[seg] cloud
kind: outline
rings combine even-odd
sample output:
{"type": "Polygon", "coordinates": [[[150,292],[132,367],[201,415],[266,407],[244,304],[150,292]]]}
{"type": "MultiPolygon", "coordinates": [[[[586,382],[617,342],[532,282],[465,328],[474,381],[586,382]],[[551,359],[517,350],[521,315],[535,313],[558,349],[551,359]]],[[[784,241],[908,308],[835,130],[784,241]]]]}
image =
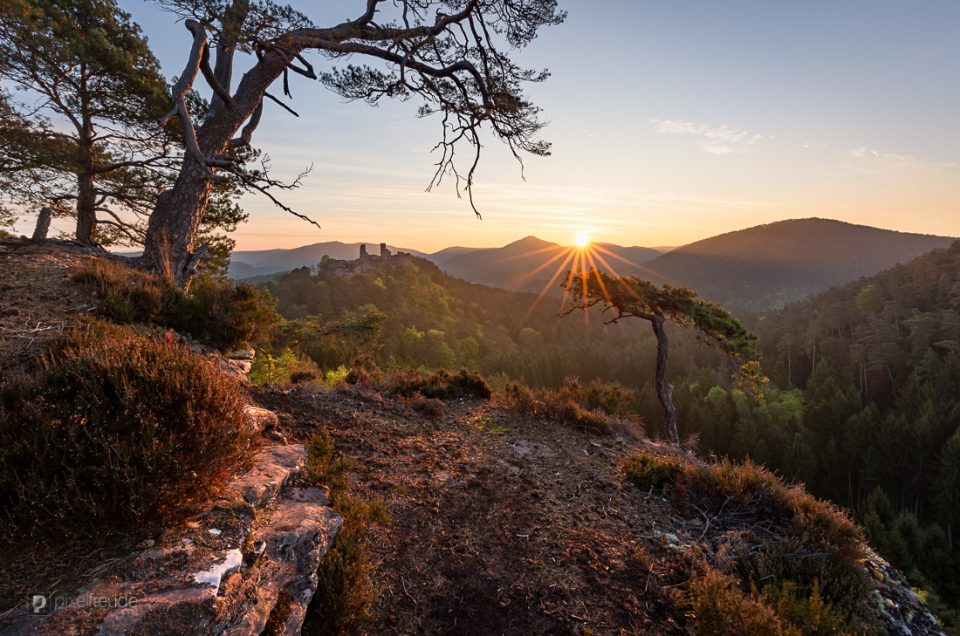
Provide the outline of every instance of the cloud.
{"type": "Polygon", "coordinates": [[[850,150],[849,154],[853,157],[881,168],[891,168],[908,169],[914,171],[927,171],[946,168],[952,168],[956,166],[956,162],[938,162],[924,160],[913,155],[881,151],[861,146],[850,150]]]}
{"type": "Polygon", "coordinates": [[[650,122],[655,125],[657,132],[664,134],[683,135],[691,135],[698,138],[698,144],[702,150],[710,154],[719,155],[740,154],[745,152],[753,145],[763,139],[763,135],[747,130],[736,129],[725,125],[717,126],[711,126],[690,121],[673,119],[661,120],[655,119],[650,122]]]}

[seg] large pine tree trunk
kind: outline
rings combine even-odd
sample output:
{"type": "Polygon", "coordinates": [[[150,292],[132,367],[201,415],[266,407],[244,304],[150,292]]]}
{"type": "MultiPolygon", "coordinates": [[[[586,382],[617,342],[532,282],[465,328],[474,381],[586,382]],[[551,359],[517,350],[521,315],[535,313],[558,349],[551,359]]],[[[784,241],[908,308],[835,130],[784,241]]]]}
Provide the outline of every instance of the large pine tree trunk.
{"type": "Polygon", "coordinates": [[[676,446],[680,446],[677,423],[677,412],[672,400],[673,385],[666,381],[666,372],[669,342],[664,325],[666,319],[662,316],[657,316],[650,322],[657,339],[657,351],[655,381],[658,398],[664,410],[666,431],[671,440],[676,446]]]}
{"type": "MultiPolygon", "coordinates": [[[[173,189],[164,193],[159,197],[149,221],[142,261],[145,266],[182,288],[188,287],[201,254],[194,252],[198,228],[203,217],[210,190],[212,172],[201,165],[196,157],[189,153],[185,158],[173,189]]],[[[274,51],[265,54],[258,64],[245,74],[238,86],[231,106],[220,102],[214,104],[196,134],[199,149],[204,156],[211,158],[222,155],[243,124],[257,108],[269,86],[284,70],[287,61],[278,53],[274,51]]],[[[291,56],[300,50],[291,46],[287,51],[291,56]]]]}
{"type": "Polygon", "coordinates": [[[144,264],[153,271],[163,276],[177,286],[187,288],[196,263],[194,249],[198,228],[206,206],[211,185],[207,171],[191,158],[187,156],[173,189],[160,194],[149,220],[143,259],[144,264]]]}

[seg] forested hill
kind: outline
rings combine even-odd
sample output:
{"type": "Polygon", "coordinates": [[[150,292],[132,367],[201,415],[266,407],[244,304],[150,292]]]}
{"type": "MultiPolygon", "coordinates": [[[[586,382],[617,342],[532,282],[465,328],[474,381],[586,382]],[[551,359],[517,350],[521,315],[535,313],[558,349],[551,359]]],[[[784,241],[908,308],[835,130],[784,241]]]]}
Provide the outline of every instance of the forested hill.
{"type": "Polygon", "coordinates": [[[960,241],[875,275],[831,290],[762,318],[758,329],[765,370],[778,386],[803,388],[803,427],[791,443],[809,448],[811,459],[798,474],[815,492],[858,510],[873,544],[918,585],[933,587],[954,609],[945,612],[957,625],[960,603],[960,531],[960,264],[960,241]]]}
{"type": "Polygon", "coordinates": [[[680,247],[646,263],[655,280],[690,287],[706,298],[735,311],[758,313],[790,303],[910,260],[933,249],[948,246],[954,238],[897,232],[825,219],[809,218],[783,221],[727,233],[680,247]]]}
{"type": "MultiPolygon", "coordinates": [[[[288,249],[274,249],[250,251],[234,251],[231,256],[229,271],[230,276],[239,279],[247,279],[292,270],[299,267],[316,265],[324,256],[331,258],[341,259],[355,258],[359,252],[361,243],[345,243],[337,241],[316,243],[288,249]]],[[[401,251],[426,256],[414,250],[391,245],[387,248],[393,252],[401,251]]],[[[377,244],[368,243],[367,246],[373,254],[379,251],[377,244]]]]}
{"type": "MultiPolygon", "coordinates": [[[[387,367],[419,366],[457,368],[463,366],[488,374],[504,373],[535,386],[559,386],[567,376],[615,380],[638,387],[650,381],[655,344],[648,330],[633,324],[605,326],[596,315],[587,322],[580,312],[563,319],[558,317],[558,299],[548,296],[537,302],[537,296],[466,282],[442,272],[436,265],[422,258],[404,255],[383,259],[375,257],[364,262],[328,260],[321,263],[314,274],[308,267],[282,274],[263,284],[278,301],[278,307],[284,318],[314,321],[322,325],[334,320],[357,325],[370,313],[383,314],[377,349],[372,354],[379,365],[387,367]]],[[[707,348],[697,348],[691,337],[674,342],[677,360],[674,369],[681,371],[701,364],[712,355],[707,348]]],[[[318,347],[312,357],[326,369],[353,362],[348,351],[340,358],[328,348],[318,347]]]]}

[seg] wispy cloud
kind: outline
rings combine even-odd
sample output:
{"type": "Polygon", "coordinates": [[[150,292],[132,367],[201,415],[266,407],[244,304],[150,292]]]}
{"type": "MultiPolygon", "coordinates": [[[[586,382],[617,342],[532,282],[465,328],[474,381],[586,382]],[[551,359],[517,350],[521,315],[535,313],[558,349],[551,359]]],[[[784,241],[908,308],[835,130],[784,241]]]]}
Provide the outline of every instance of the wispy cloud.
{"type": "Polygon", "coordinates": [[[685,135],[690,135],[698,138],[698,144],[703,151],[716,155],[724,155],[744,153],[753,145],[763,139],[762,135],[753,131],[736,129],[725,125],[713,126],[684,120],[672,119],[662,120],[654,119],[650,122],[655,125],[657,131],[664,134],[685,135]]]}
{"type": "Polygon", "coordinates": [[[865,147],[857,147],[849,151],[850,156],[881,168],[891,168],[908,169],[914,171],[927,171],[946,168],[952,168],[958,165],[954,162],[941,162],[924,160],[913,155],[881,151],[865,147]]]}

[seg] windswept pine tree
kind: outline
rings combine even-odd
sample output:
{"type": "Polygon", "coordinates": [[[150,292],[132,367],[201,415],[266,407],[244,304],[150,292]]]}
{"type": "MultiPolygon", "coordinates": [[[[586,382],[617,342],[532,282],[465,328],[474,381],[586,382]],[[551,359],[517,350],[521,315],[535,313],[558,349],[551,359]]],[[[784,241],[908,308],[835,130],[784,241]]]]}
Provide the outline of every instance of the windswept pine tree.
{"type": "Polygon", "coordinates": [[[187,151],[172,189],[158,199],[150,218],[144,254],[145,264],[186,287],[204,253],[198,246],[198,227],[204,216],[212,189],[220,176],[230,173],[247,188],[267,194],[283,209],[313,222],[276,199],[270,192],[284,184],[244,167],[235,154],[249,145],[264,114],[265,101],[274,101],[293,111],[270,91],[277,81],[289,96],[291,74],[318,80],[344,98],[375,103],[384,98],[421,98],[420,116],[438,114],[442,120],[439,162],[433,185],[447,175],[472,198],[473,180],[481,146],[480,129],[486,126],[520,159],[520,152],[547,156],[550,145],[537,136],[543,127],[538,108],[522,93],[525,84],[546,80],[548,72],[521,68],[508,53],[532,42],[541,28],[560,23],[565,16],[554,0],[493,0],[450,3],[432,0],[357,1],[355,17],[334,25],[316,27],[309,17],[287,5],[243,0],[228,2],[164,0],[158,2],[182,18],[191,38],[185,41],[186,65],[173,89],[174,105],[165,118],[182,123],[187,151]],[[209,111],[199,125],[192,116],[190,98],[202,79],[211,93],[209,111]],[[359,60],[317,72],[307,57],[314,51],[325,55],[327,60],[359,60]],[[235,81],[234,70],[246,66],[241,55],[253,56],[248,69],[235,81]],[[466,164],[458,163],[463,154],[454,151],[462,146],[468,147],[466,164]]]}
{"type": "Polygon", "coordinates": [[[677,411],[673,401],[674,386],[667,381],[667,366],[669,349],[669,339],[666,328],[667,323],[697,330],[701,340],[717,347],[727,355],[736,374],[748,376],[752,382],[760,381],[755,360],[755,337],[735,318],[718,305],[699,299],[693,290],[666,285],[660,286],[636,276],[626,277],[614,276],[598,270],[569,273],[564,287],[573,295],[573,304],[563,309],[562,314],[567,315],[578,309],[585,310],[595,306],[602,307],[608,323],[616,323],[625,318],[637,318],[649,322],[657,341],[655,383],[658,397],[664,412],[666,430],[672,442],[679,446],[680,442],[677,424],[677,411]]]}

